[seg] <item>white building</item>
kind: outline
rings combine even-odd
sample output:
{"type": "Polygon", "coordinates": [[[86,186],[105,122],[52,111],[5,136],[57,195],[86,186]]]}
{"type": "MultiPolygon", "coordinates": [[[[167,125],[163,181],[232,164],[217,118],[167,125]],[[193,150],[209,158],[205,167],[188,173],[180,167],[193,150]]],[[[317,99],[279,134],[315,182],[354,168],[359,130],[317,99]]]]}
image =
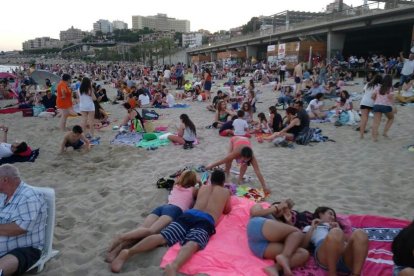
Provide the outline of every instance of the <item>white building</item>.
{"type": "Polygon", "coordinates": [[[113,29],[112,23],[110,21],[102,19],[101,19],[94,23],[93,24],[93,31],[96,35],[96,32],[100,31],[104,34],[112,33],[113,29]]]}
{"type": "Polygon", "coordinates": [[[87,33],[79,29],[77,29],[72,26],[72,27],[65,31],[60,31],[60,40],[63,42],[72,42],[81,41],[85,36],[86,38],[87,33]]]}
{"type": "Polygon", "coordinates": [[[124,30],[128,29],[128,24],[122,21],[116,20],[112,22],[113,30],[124,30]]]}
{"type": "Polygon", "coordinates": [[[186,47],[184,48],[191,47],[197,47],[202,45],[202,39],[203,35],[200,33],[184,33],[186,34],[182,34],[182,47],[186,47]]]}
{"type": "Polygon", "coordinates": [[[138,30],[146,27],[153,30],[160,31],[168,31],[173,30],[173,31],[185,33],[190,32],[190,21],[186,20],[179,20],[174,18],[170,18],[165,14],[158,14],[154,16],[132,16],[132,29],[138,30]]]}
{"type": "Polygon", "coordinates": [[[59,39],[55,39],[48,37],[39,37],[41,38],[37,38],[25,41],[22,46],[23,46],[23,50],[46,49],[56,48],[60,48],[62,47],[62,43],[59,39]]]}

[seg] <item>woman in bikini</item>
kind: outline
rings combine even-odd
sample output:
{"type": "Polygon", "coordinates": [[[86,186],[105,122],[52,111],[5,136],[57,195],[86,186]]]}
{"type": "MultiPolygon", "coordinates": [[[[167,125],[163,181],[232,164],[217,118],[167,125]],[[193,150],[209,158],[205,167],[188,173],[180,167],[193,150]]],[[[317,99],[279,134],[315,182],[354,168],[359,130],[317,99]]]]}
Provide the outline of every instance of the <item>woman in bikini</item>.
{"type": "Polygon", "coordinates": [[[242,181],[248,166],[251,164],[263,189],[266,194],[270,194],[270,189],[268,188],[262,175],[256,158],[253,152],[251,143],[249,139],[244,137],[236,136],[230,139],[229,151],[225,158],[210,164],[205,168],[209,170],[222,164],[225,164],[225,172],[227,177],[229,177],[230,171],[232,165],[233,159],[237,161],[241,164],[240,169],[238,181],[239,185],[242,181]]]}
{"type": "Polygon", "coordinates": [[[217,104],[217,110],[215,115],[215,119],[212,127],[219,128],[226,122],[227,122],[229,116],[231,115],[235,115],[235,113],[228,110],[226,102],[222,100],[220,100],[217,104]]]}

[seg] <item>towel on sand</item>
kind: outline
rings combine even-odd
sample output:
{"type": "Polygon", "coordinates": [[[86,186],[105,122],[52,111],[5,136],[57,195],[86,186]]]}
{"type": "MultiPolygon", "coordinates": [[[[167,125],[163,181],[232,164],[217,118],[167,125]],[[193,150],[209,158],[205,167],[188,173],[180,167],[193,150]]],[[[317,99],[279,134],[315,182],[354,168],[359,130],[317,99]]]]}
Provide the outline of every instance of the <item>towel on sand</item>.
{"type": "Polygon", "coordinates": [[[168,145],[170,142],[170,140],[166,139],[160,139],[159,137],[163,135],[165,133],[154,133],[157,135],[157,139],[152,140],[148,141],[144,140],[139,141],[136,145],[136,147],[149,148],[153,148],[168,145]]]}
{"type": "Polygon", "coordinates": [[[37,158],[39,155],[39,149],[34,149],[36,150],[32,150],[31,154],[28,156],[23,156],[13,155],[9,157],[4,158],[0,158],[0,165],[5,164],[10,164],[18,162],[34,162],[37,158]]]}
{"type": "Polygon", "coordinates": [[[110,141],[110,144],[117,145],[127,145],[134,146],[142,140],[143,136],[141,133],[131,132],[121,133],[121,132],[117,134],[114,139],[110,141]]]}
{"type": "MultiPolygon", "coordinates": [[[[191,275],[202,273],[218,276],[239,275],[265,275],[262,269],[273,264],[272,260],[263,260],[256,257],[252,254],[248,246],[246,228],[249,218],[250,207],[256,204],[252,201],[244,198],[232,197],[232,204],[233,208],[230,214],[224,216],[216,228],[216,234],[212,236],[206,248],[198,252],[181,268],[180,272],[191,275]]],[[[369,239],[369,253],[363,269],[363,275],[392,275],[392,261],[391,244],[393,239],[401,229],[410,223],[407,221],[391,218],[365,215],[352,215],[346,216],[354,228],[362,228],[368,233],[369,239]]],[[[309,276],[319,276],[326,275],[326,272],[317,266],[313,258],[310,258],[305,266],[294,270],[294,275],[309,276]]],[[[173,261],[179,251],[180,247],[177,243],[167,251],[162,260],[161,267],[164,267],[173,261]]]]}

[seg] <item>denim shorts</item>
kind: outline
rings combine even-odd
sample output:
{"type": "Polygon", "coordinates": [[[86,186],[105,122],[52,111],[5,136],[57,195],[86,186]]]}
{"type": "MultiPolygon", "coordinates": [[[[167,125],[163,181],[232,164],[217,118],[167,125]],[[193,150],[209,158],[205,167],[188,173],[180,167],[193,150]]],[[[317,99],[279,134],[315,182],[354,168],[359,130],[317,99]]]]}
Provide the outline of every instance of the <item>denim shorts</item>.
{"type": "Polygon", "coordinates": [[[182,213],[182,209],[175,205],[170,204],[166,204],[161,206],[160,206],[153,210],[152,213],[160,217],[164,215],[168,216],[172,218],[172,220],[176,220],[183,212],[182,213]]]}
{"type": "MultiPolygon", "coordinates": [[[[349,274],[352,272],[346,265],[344,260],[342,256],[341,256],[336,265],[336,271],[340,273],[349,274]]],[[[328,270],[328,268],[320,263],[317,256],[317,253],[324,240],[323,240],[319,242],[319,243],[315,245],[314,256],[316,262],[318,266],[325,270],[328,270]]]]}
{"type": "Polygon", "coordinates": [[[396,276],[398,276],[400,272],[406,268],[408,267],[403,266],[399,266],[394,264],[393,270],[393,274],[391,275],[396,276]]]}
{"type": "Polygon", "coordinates": [[[392,108],[391,106],[383,105],[374,105],[372,110],[375,114],[375,112],[383,113],[387,113],[392,112],[392,108]]]}
{"type": "Polygon", "coordinates": [[[247,227],[248,244],[250,249],[255,256],[261,258],[263,258],[265,251],[269,244],[269,242],[263,235],[262,230],[263,226],[267,219],[263,217],[254,217],[249,220],[247,227]]]}

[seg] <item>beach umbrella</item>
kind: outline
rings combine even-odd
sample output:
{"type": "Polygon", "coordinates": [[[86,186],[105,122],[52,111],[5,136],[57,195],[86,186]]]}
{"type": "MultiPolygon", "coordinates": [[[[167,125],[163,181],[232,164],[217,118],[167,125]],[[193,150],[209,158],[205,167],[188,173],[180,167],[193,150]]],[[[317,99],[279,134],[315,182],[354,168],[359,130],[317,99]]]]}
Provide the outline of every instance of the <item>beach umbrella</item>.
{"type": "Polygon", "coordinates": [[[52,82],[50,83],[58,83],[61,79],[59,76],[52,73],[48,71],[44,70],[36,70],[32,72],[30,76],[38,85],[43,85],[45,84],[45,80],[48,79],[52,82]]]}

